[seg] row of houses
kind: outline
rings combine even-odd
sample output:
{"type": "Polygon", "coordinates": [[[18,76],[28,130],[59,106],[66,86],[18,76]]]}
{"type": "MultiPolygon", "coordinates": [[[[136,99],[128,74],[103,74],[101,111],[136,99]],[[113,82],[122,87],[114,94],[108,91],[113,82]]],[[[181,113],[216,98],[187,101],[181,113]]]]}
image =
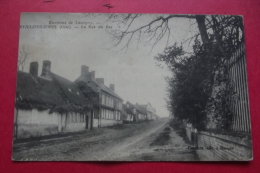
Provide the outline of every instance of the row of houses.
{"type": "Polygon", "coordinates": [[[143,121],[148,120],[153,120],[158,119],[154,109],[149,102],[147,105],[134,105],[129,102],[123,105],[123,100],[115,91],[115,85],[111,83],[108,88],[104,83],[104,78],[95,78],[95,71],[89,71],[89,67],[82,65],[80,76],[73,82],[52,72],[51,69],[51,61],[44,60],[42,67],[42,74],[38,76],[39,66],[38,62],[31,62],[29,73],[18,71],[15,109],[14,132],[15,139],[49,135],[68,132],[79,131],[90,129],[97,127],[104,127],[118,124],[143,121]]]}
{"type": "Polygon", "coordinates": [[[144,121],[151,120],[157,120],[158,118],[158,117],[155,110],[150,103],[143,105],[139,105],[137,102],[135,105],[127,101],[126,104],[123,105],[123,109],[122,114],[124,118],[123,117],[123,122],[126,123],[132,123],[144,121]]]}

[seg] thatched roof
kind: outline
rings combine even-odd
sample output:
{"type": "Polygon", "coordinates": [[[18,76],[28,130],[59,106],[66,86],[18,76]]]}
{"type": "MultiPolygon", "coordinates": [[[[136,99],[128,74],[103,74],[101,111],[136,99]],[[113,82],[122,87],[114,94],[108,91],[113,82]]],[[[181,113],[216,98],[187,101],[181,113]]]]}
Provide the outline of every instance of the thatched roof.
{"type": "Polygon", "coordinates": [[[46,79],[42,77],[33,78],[31,74],[19,71],[18,70],[17,83],[17,95],[16,106],[22,109],[29,109],[33,108],[44,109],[52,109],[59,112],[66,111],[83,111],[92,107],[92,104],[86,99],[81,91],[77,87],[74,83],[64,78],[53,73],[51,73],[51,79],[46,79]]]}

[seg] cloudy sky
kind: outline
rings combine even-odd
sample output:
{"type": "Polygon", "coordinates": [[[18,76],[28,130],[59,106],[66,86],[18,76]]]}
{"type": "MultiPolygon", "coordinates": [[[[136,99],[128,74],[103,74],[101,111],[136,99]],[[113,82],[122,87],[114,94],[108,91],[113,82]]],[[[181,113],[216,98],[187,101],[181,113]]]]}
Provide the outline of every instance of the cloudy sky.
{"type": "MultiPolygon", "coordinates": [[[[29,72],[29,62],[35,61],[39,61],[39,74],[41,74],[42,60],[49,60],[52,62],[51,71],[72,81],[74,81],[80,74],[81,65],[88,65],[91,71],[95,71],[97,78],[105,78],[105,85],[115,84],[115,92],[124,99],[124,102],[129,101],[133,103],[145,104],[149,101],[156,110],[158,115],[162,117],[169,116],[169,113],[165,106],[166,90],[167,84],[164,77],[171,76],[171,74],[167,67],[161,68],[157,66],[154,58],[158,53],[162,53],[166,43],[167,38],[163,38],[151,51],[151,45],[146,45],[142,44],[136,49],[137,40],[134,38],[127,51],[118,51],[118,47],[114,48],[111,43],[112,36],[107,32],[112,30],[105,27],[110,26],[114,29],[118,29],[119,26],[115,23],[106,20],[106,15],[91,16],[84,14],[32,13],[23,13],[21,16],[21,26],[30,25],[49,25],[50,21],[54,22],[66,22],[66,26],[70,26],[70,29],[60,29],[60,24],[56,24],[56,29],[29,28],[20,28],[20,47],[24,46],[30,54],[25,67],[24,71],[29,72]],[[82,24],[76,24],[76,22],[84,22],[85,29],[81,29],[82,24]],[[96,26],[96,28],[88,28],[89,24],[85,22],[92,22],[92,26],[96,26]],[[98,28],[101,24],[104,28],[98,28]],[[73,24],[69,25],[70,20],[73,24]]],[[[169,25],[171,28],[171,33],[169,45],[175,42],[180,43],[192,36],[195,32],[193,22],[188,19],[182,18],[171,19],[169,25]]],[[[157,15],[147,14],[134,21],[133,26],[140,26],[155,18],[157,15]]]]}

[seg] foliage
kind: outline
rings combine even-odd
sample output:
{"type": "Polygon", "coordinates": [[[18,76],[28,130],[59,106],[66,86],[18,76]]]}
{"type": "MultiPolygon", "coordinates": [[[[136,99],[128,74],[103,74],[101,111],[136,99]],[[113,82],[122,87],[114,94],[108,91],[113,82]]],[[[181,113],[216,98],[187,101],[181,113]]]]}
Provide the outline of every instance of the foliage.
{"type": "MultiPolygon", "coordinates": [[[[169,110],[173,113],[176,118],[187,120],[188,122],[193,124],[197,129],[204,129],[206,124],[207,111],[206,110],[207,104],[212,92],[212,88],[214,80],[214,65],[218,58],[208,58],[205,47],[197,40],[194,46],[194,54],[188,55],[184,52],[182,46],[177,46],[177,43],[173,46],[166,48],[163,54],[159,54],[156,58],[158,61],[162,61],[166,63],[173,73],[173,77],[170,79],[168,79],[169,87],[168,85],[169,99],[168,106],[169,110]]],[[[212,45],[211,50],[217,53],[218,51],[217,47],[212,45]]]]}
{"type": "Polygon", "coordinates": [[[233,119],[233,115],[230,106],[231,99],[234,94],[232,82],[229,78],[228,73],[230,62],[230,57],[234,52],[243,42],[243,33],[240,25],[242,21],[239,17],[236,21],[234,17],[225,18],[225,21],[216,21],[221,19],[216,16],[212,16],[212,21],[214,24],[212,25],[213,33],[207,33],[207,38],[202,39],[203,45],[199,39],[194,40],[193,53],[190,55],[184,52],[183,47],[176,44],[173,46],[166,48],[164,52],[155,57],[158,61],[165,62],[173,73],[173,77],[167,81],[169,82],[168,90],[169,95],[168,108],[177,118],[186,120],[199,130],[205,129],[209,119],[208,119],[207,115],[211,114],[217,129],[226,130],[230,130],[233,119]],[[235,27],[238,35],[234,36],[234,29],[235,27]],[[235,26],[229,26],[227,20],[235,26]]]}
{"type": "Polygon", "coordinates": [[[168,109],[179,119],[186,120],[191,123],[199,130],[206,128],[207,120],[207,114],[213,114],[213,120],[216,124],[217,128],[223,130],[229,130],[233,120],[233,116],[229,105],[234,94],[232,83],[228,76],[228,71],[230,67],[230,57],[240,46],[244,44],[244,38],[243,19],[241,16],[219,15],[184,15],[162,14],[155,15],[155,17],[145,21],[142,25],[138,25],[132,24],[137,20],[143,16],[140,14],[110,14],[108,20],[115,20],[123,28],[115,30],[110,33],[114,36],[115,46],[122,45],[123,49],[127,49],[132,40],[137,39],[136,46],[142,41],[146,44],[151,43],[151,49],[161,40],[166,36],[166,47],[163,53],[155,57],[160,62],[164,62],[173,73],[172,77],[168,79],[168,102],[167,100],[168,109]],[[193,54],[186,53],[183,46],[177,46],[177,44],[168,47],[168,43],[172,32],[169,22],[175,18],[186,18],[197,23],[198,29],[191,38],[182,42],[189,41],[193,43],[193,54]]]}

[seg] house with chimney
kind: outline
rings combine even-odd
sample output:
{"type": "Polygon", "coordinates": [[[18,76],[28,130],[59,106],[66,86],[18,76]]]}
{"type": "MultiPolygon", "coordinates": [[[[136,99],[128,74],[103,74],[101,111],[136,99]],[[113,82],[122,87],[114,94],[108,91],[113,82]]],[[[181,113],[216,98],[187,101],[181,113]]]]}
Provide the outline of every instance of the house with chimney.
{"type": "MultiPolygon", "coordinates": [[[[84,95],[84,93],[80,90],[76,84],[71,81],[51,72],[51,62],[44,60],[42,67],[42,74],[38,76],[38,69],[39,65],[38,62],[31,62],[29,73],[18,71],[17,78],[17,86],[16,95],[14,129],[14,136],[16,139],[56,134],[58,133],[84,130],[92,128],[94,112],[94,103],[84,95]]],[[[95,93],[91,92],[94,96],[95,93]]]]}
{"type": "Polygon", "coordinates": [[[118,124],[122,124],[123,120],[121,113],[122,113],[123,101],[123,100],[115,91],[115,85],[111,83],[109,87],[107,87],[104,83],[104,78],[95,78],[95,71],[89,71],[89,67],[85,66],[87,65],[82,65],[81,68],[81,73],[79,77],[74,81],[75,84],[79,86],[82,92],[84,93],[87,88],[87,90],[91,89],[93,92],[98,93],[98,98],[97,102],[99,106],[94,108],[93,113],[94,111],[93,118],[93,127],[104,127],[113,125],[118,124]]]}

